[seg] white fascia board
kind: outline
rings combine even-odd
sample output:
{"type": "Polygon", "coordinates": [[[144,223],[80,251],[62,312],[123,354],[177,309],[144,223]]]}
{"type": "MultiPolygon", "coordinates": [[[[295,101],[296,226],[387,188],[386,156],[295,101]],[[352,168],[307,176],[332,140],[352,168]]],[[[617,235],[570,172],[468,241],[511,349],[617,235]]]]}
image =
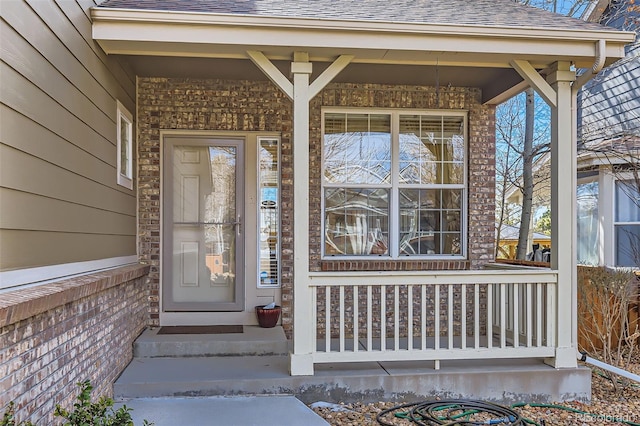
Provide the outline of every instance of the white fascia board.
{"type": "MultiPolygon", "coordinates": [[[[256,46],[255,51],[270,46],[312,48],[404,50],[431,51],[435,54],[448,52],[505,54],[534,56],[541,55],[576,57],[595,57],[594,41],[602,39],[607,40],[607,57],[615,58],[624,56],[624,45],[633,39],[634,33],[611,31],[557,30],[552,29],[403,23],[368,21],[328,20],[301,18],[285,18],[199,13],[93,8],[91,12],[93,23],[93,37],[108,49],[116,44],[108,41],[148,42],[196,44],[219,45],[256,46]]],[[[124,51],[123,45],[119,44],[121,51],[109,51],[106,53],[134,53],[124,51]]]]}
{"type": "Polygon", "coordinates": [[[212,25],[225,25],[259,27],[267,27],[329,30],[334,29],[375,32],[403,32],[427,34],[506,37],[565,40],[570,39],[596,40],[603,39],[614,42],[627,43],[635,39],[635,33],[607,30],[577,30],[530,27],[487,26],[464,24],[453,25],[449,24],[429,24],[398,22],[351,20],[337,20],[309,18],[275,17],[235,14],[223,14],[196,12],[156,11],[125,9],[91,8],[91,15],[93,22],[108,21],[123,21],[212,25]]]}

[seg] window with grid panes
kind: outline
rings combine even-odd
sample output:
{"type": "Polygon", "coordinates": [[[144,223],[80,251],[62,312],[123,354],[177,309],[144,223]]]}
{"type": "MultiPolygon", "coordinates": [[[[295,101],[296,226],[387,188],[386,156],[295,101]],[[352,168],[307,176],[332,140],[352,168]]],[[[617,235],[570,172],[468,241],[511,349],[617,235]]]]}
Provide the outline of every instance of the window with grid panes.
{"type": "Polygon", "coordinates": [[[325,111],[323,115],[323,202],[324,256],[382,256],[391,257],[416,256],[465,256],[464,229],[466,181],[466,114],[462,112],[451,113],[433,112],[357,112],[325,111]]]}

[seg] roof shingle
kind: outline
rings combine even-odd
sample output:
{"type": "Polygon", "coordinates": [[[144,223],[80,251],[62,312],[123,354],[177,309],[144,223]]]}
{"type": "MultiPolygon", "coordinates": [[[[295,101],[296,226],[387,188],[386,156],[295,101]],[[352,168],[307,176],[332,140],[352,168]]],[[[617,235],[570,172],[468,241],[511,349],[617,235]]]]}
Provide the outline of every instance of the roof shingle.
{"type": "Polygon", "coordinates": [[[532,28],[550,28],[572,30],[613,30],[600,24],[587,22],[518,3],[511,0],[412,0],[358,1],[336,0],[183,0],[179,1],[161,0],[106,0],[98,7],[107,8],[194,12],[269,17],[311,18],[323,20],[350,20],[407,23],[414,23],[532,28]]]}

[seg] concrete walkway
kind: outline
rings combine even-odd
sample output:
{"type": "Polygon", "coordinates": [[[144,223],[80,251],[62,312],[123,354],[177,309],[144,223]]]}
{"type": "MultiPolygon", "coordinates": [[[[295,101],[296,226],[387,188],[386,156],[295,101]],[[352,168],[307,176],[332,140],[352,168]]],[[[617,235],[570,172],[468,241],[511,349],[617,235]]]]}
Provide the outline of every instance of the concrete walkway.
{"type": "Polygon", "coordinates": [[[116,409],[123,405],[133,409],[131,413],[135,426],[142,426],[145,419],[157,426],[177,426],[182,425],[205,426],[209,425],[240,426],[325,426],[329,424],[309,408],[293,396],[270,396],[209,397],[195,398],[181,398],[177,397],[163,398],[140,398],[116,402],[116,409]]]}

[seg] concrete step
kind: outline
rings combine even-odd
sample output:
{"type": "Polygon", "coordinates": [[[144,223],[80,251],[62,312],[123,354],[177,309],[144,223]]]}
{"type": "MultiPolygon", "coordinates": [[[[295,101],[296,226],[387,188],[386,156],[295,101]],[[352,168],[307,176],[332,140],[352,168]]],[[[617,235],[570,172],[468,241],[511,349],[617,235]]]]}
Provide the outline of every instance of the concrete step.
{"type": "Polygon", "coordinates": [[[271,328],[263,328],[256,326],[244,326],[244,333],[214,334],[158,334],[159,328],[151,328],[144,331],[134,342],[133,351],[135,358],[189,357],[230,356],[251,356],[284,355],[288,354],[289,343],[281,326],[271,328]]]}
{"type": "Polygon", "coordinates": [[[305,403],[320,401],[341,402],[410,401],[437,397],[483,399],[503,403],[510,403],[518,401],[545,402],[574,399],[587,402],[590,397],[591,374],[589,368],[555,369],[536,359],[520,360],[501,359],[478,361],[442,361],[440,370],[435,370],[432,362],[371,362],[315,365],[315,376],[289,376],[289,356],[272,356],[161,358],[135,358],[114,384],[114,397],[118,399],[170,397],[197,397],[235,395],[293,395],[305,403]]]}

